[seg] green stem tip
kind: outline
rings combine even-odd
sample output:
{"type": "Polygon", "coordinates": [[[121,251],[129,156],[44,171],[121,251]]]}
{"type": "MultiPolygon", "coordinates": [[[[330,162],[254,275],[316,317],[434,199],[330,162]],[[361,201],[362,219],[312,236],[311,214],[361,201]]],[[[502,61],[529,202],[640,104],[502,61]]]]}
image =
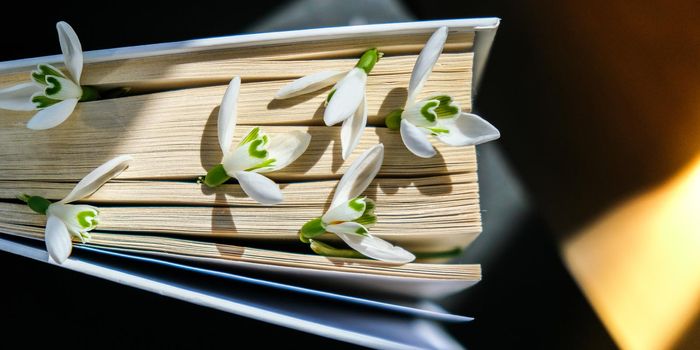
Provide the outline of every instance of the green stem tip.
{"type": "Polygon", "coordinates": [[[50,201],[43,197],[39,196],[32,196],[25,194],[16,195],[18,199],[24,202],[35,212],[41,214],[46,214],[46,211],[51,203],[50,201]]]}
{"type": "Polygon", "coordinates": [[[218,164],[210,170],[205,177],[203,181],[204,184],[209,187],[216,187],[226,182],[231,178],[226,172],[222,164],[218,164]]]}
{"type": "Polygon", "coordinates": [[[376,49],[377,48],[372,48],[372,49],[365,51],[356,65],[356,67],[360,68],[364,70],[366,74],[370,74],[371,71],[376,63],[383,54],[376,49]]]}
{"type": "Polygon", "coordinates": [[[299,237],[301,241],[305,243],[309,243],[311,239],[323,234],[326,233],[325,227],[320,217],[318,217],[307,222],[303,225],[299,233],[299,237]]]}
{"type": "Polygon", "coordinates": [[[396,109],[389,113],[385,118],[385,123],[388,128],[392,130],[398,130],[400,129],[401,121],[401,117],[404,110],[402,109],[396,109]]]}

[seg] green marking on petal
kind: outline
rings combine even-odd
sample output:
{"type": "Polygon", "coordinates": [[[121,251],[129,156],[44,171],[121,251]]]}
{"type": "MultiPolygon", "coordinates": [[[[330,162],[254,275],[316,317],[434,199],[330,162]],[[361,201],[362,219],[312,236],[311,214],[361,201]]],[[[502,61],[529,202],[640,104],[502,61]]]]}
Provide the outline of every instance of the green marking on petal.
{"type": "Polygon", "coordinates": [[[326,233],[325,225],[322,221],[320,217],[318,217],[307,222],[303,225],[299,233],[300,241],[307,243],[310,239],[326,233]]]}
{"type": "Polygon", "coordinates": [[[260,128],[258,127],[256,127],[252,129],[240,143],[240,145],[239,147],[248,143],[254,140],[258,139],[260,128]]]}
{"type": "Polygon", "coordinates": [[[452,100],[451,96],[447,95],[439,95],[428,98],[431,100],[439,100],[441,105],[446,104],[448,104],[452,102],[452,100]]]}
{"type": "Polygon", "coordinates": [[[368,230],[362,226],[355,231],[356,234],[362,235],[364,236],[368,234],[368,230]]]}
{"type": "Polygon", "coordinates": [[[256,140],[252,141],[249,147],[248,152],[251,157],[259,158],[263,159],[268,156],[266,155],[268,154],[267,150],[263,149],[262,146],[264,146],[264,140],[260,139],[256,140]]]}
{"type": "Polygon", "coordinates": [[[365,198],[363,197],[357,197],[348,202],[348,206],[355,211],[360,212],[364,212],[366,207],[365,202],[365,198]]]}
{"type": "Polygon", "coordinates": [[[377,221],[377,216],[372,213],[368,213],[364,214],[360,217],[353,221],[367,227],[374,225],[377,221]]]}
{"type": "Polygon", "coordinates": [[[335,94],[336,90],[334,87],[329,93],[324,102],[324,107],[327,106],[334,94],[335,94]]]}
{"type": "Polygon", "coordinates": [[[251,171],[260,169],[268,167],[273,167],[275,162],[276,162],[276,159],[272,158],[270,158],[252,167],[245,169],[245,171],[251,171]]]}
{"type": "Polygon", "coordinates": [[[254,127],[246,136],[240,143],[238,147],[249,144],[248,148],[248,152],[251,157],[264,159],[268,153],[263,147],[269,142],[269,137],[260,131],[260,127],[254,127]]]}
{"type": "Polygon", "coordinates": [[[82,243],[85,243],[91,239],[91,234],[87,231],[82,231],[84,232],[80,232],[80,238],[82,243]]]}
{"type": "Polygon", "coordinates": [[[354,250],[350,249],[340,249],[333,247],[329,245],[316,240],[310,240],[310,247],[313,251],[319,255],[332,257],[349,258],[357,258],[366,259],[366,257],[360,253],[354,250]]]}
{"type": "Polygon", "coordinates": [[[46,85],[45,76],[41,72],[33,71],[31,74],[31,79],[36,82],[42,85],[46,85]]]}
{"type": "Polygon", "coordinates": [[[206,186],[211,187],[216,187],[224,183],[230,179],[230,176],[226,173],[225,169],[222,164],[218,164],[210,170],[205,177],[203,182],[206,186]]]}
{"type": "Polygon", "coordinates": [[[403,113],[403,109],[396,109],[389,113],[385,118],[385,123],[388,128],[392,130],[399,130],[400,128],[401,121],[401,117],[403,113]]]}
{"type": "Polygon", "coordinates": [[[375,202],[371,199],[365,197],[365,208],[363,214],[358,218],[353,221],[367,227],[369,227],[377,223],[377,217],[374,213],[376,206],[375,202]]]}
{"type": "Polygon", "coordinates": [[[31,98],[31,102],[39,109],[42,109],[48,107],[57,103],[61,102],[61,100],[53,99],[43,95],[36,95],[31,98]]]}
{"type": "Polygon", "coordinates": [[[437,116],[439,118],[443,119],[456,117],[461,111],[459,106],[453,100],[451,96],[447,95],[440,95],[429,98],[432,100],[436,100],[440,102],[437,108],[435,108],[434,112],[437,116]]]}
{"type": "Polygon", "coordinates": [[[58,94],[61,90],[62,86],[59,80],[54,76],[46,76],[46,82],[47,84],[45,88],[44,92],[46,96],[50,96],[58,94]]]}
{"type": "Polygon", "coordinates": [[[376,203],[373,200],[369,198],[365,198],[365,206],[366,206],[365,210],[363,214],[372,213],[373,213],[376,207],[376,203]]]}
{"type": "Polygon", "coordinates": [[[433,134],[449,134],[450,131],[447,129],[436,127],[430,127],[426,129],[430,130],[433,134]]]}
{"type": "Polygon", "coordinates": [[[31,76],[32,80],[42,85],[47,85],[46,77],[50,75],[65,78],[65,75],[53,66],[46,64],[39,64],[36,70],[32,71],[31,76]]]}
{"type": "Polygon", "coordinates": [[[96,213],[90,210],[86,210],[88,211],[83,211],[78,213],[77,218],[78,222],[82,227],[87,229],[88,228],[92,227],[94,222],[94,218],[96,217],[96,213]]]}
{"type": "Polygon", "coordinates": [[[420,108],[420,113],[428,122],[432,123],[436,121],[437,116],[435,113],[434,109],[438,107],[440,103],[440,102],[436,100],[430,100],[432,101],[428,101],[420,108]]]}

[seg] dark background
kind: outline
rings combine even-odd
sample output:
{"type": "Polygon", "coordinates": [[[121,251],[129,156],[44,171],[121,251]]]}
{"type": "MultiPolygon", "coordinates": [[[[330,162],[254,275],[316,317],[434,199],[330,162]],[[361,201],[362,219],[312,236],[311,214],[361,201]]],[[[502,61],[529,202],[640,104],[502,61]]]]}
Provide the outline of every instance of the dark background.
{"type": "MultiPolygon", "coordinates": [[[[444,301],[449,310],[476,316],[477,321],[449,329],[467,348],[611,348],[616,347],[562,263],[558,249],[561,239],[621,199],[664,178],[697,153],[700,119],[688,117],[687,75],[699,77],[697,16],[699,9],[694,2],[658,5],[650,2],[599,1],[573,2],[499,1],[405,1],[401,2],[357,1],[350,5],[320,1],[282,2],[257,0],[245,9],[237,2],[160,6],[156,12],[144,8],[140,3],[118,2],[87,6],[62,4],[41,12],[34,4],[17,4],[16,17],[24,22],[0,21],[0,61],[59,53],[54,22],[65,19],[77,30],[85,50],[135,45],[285,28],[289,29],[344,24],[350,19],[372,22],[497,16],[503,18],[475,106],[478,112],[502,130],[501,140],[479,147],[484,233],[461,260],[482,263],[485,280],[464,293],[444,301]]],[[[272,347],[283,339],[285,346],[343,348],[345,344],[196,306],[1,253],[2,308],[6,323],[1,334],[27,342],[57,342],[76,347],[197,347],[236,346],[243,343],[272,347]]]]}

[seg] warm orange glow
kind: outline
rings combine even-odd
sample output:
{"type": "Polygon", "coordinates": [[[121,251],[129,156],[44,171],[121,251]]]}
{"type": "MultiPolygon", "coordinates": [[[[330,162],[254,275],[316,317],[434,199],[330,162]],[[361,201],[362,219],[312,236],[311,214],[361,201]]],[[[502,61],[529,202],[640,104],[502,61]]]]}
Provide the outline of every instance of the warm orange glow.
{"type": "Polygon", "coordinates": [[[694,319],[700,315],[700,156],[692,164],[666,183],[659,187],[635,197],[618,206],[565,242],[563,248],[565,259],[575,277],[605,324],[621,347],[633,349],[660,349],[672,347],[694,319]]]}

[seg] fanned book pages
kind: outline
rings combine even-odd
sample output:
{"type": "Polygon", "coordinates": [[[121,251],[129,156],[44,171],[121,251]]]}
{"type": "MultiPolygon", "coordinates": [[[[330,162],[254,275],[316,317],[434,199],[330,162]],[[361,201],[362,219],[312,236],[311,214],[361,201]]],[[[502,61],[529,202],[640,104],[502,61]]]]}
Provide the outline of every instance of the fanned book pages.
{"type": "MultiPolygon", "coordinates": [[[[241,47],[205,49],[189,52],[84,63],[81,84],[94,86],[110,98],[79,103],[70,118],[53,129],[38,131],[25,127],[34,112],[0,111],[0,233],[42,240],[47,217],[34,212],[16,197],[24,192],[56,201],[65,197],[82,177],[112,157],[126,153],[133,157],[128,169],[80,202],[100,207],[100,222],[87,243],[74,239],[74,244],[187,260],[291,268],[313,275],[314,271],[437,281],[455,281],[466,287],[482,278],[479,266],[444,262],[470,244],[481,231],[476,152],[474,146],[454,147],[435,141],[436,157],[418,158],[407,149],[399,132],[385,127],[384,116],[405,105],[413,67],[432,31],[418,34],[379,34],[284,43],[261,43],[241,47]],[[299,240],[299,231],[306,222],[328,211],[338,181],[355,159],[378,142],[384,144],[385,156],[380,171],[363,195],[375,201],[378,220],[370,233],[416,254],[416,262],[397,265],[369,259],[318,256],[299,240]],[[197,181],[223,159],[217,136],[217,115],[228,84],[234,75],[241,77],[234,145],[257,125],[271,136],[298,130],[312,135],[309,147],[297,160],[281,170],[264,174],[279,184],[285,201],[273,206],[260,205],[246,195],[235,179],[213,189],[197,181]],[[278,90],[298,78],[320,70],[350,70],[364,51],[375,47],[384,54],[369,75],[366,87],[367,127],[354,150],[345,161],[341,155],[340,126],[324,126],[324,103],[332,87],[280,101],[274,98],[278,90]]],[[[442,53],[417,99],[448,92],[466,113],[471,110],[474,32],[451,30],[442,53]]],[[[27,81],[32,69],[0,72],[0,88],[27,81]]],[[[327,233],[317,239],[339,247],[343,243],[334,235],[327,233]]]]}

